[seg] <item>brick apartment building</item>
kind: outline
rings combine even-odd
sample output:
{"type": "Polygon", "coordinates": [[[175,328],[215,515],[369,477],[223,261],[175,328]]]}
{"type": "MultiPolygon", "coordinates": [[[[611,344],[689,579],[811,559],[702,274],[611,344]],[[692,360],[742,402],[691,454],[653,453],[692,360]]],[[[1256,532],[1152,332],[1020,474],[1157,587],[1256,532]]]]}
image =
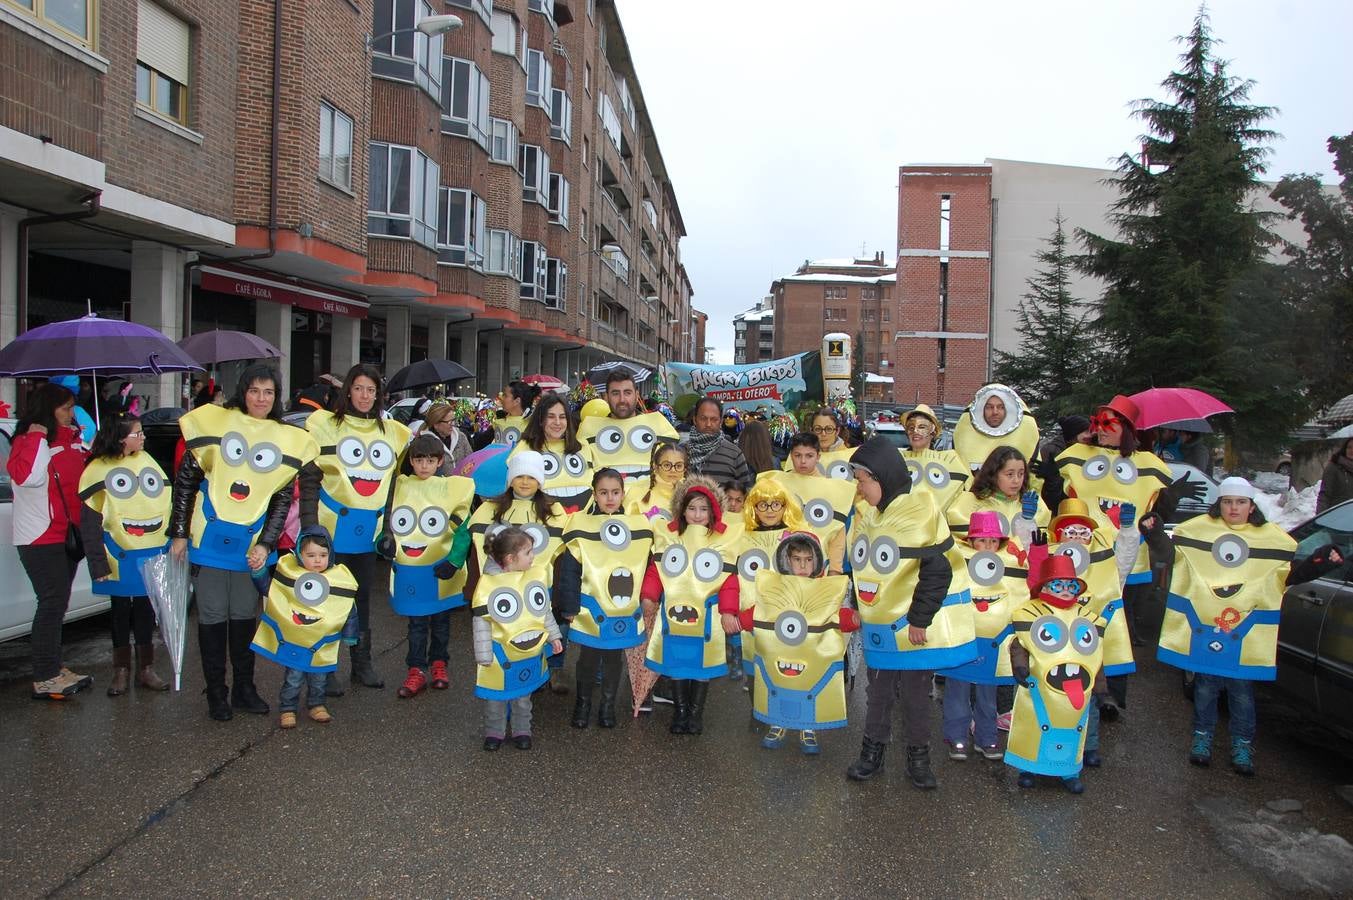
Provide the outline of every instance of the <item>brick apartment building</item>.
{"type": "MultiPolygon", "coordinates": [[[[284,350],[283,377],[291,387],[364,359],[391,373],[412,360],[445,355],[477,373],[475,388],[492,394],[512,376],[541,371],[566,377],[606,358],[649,363],[703,356],[690,280],[679,258],[685,226],[647,112],[621,24],[611,0],[317,0],[213,2],[202,0],[74,0],[60,4],[0,0],[0,343],[37,324],[94,311],[158,327],[172,338],[217,327],[256,332],[284,350]],[[461,27],[438,34],[433,16],[458,15],[461,27]]],[[[161,403],[175,402],[174,379],[146,387],[161,403]]]]}
{"type": "Polygon", "coordinates": [[[734,364],[752,364],[774,358],[774,328],[775,322],[774,307],[775,295],[767,295],[753,307],[733,317],[734,334],[734,364]]]}
{"type": "Polygon", "coordinates": [[[880,252],[869,258],[825,259],[805,262],[793,275],[783,276],[772,283],[770,289],[774,311],[773,359],[820,348],[824,333],[839,332],[850,334],[862,350],[864,369],[886,375],[891,374],[893,335],[897,327],[895,289],[897,272],[895,264],[880,252]]]}

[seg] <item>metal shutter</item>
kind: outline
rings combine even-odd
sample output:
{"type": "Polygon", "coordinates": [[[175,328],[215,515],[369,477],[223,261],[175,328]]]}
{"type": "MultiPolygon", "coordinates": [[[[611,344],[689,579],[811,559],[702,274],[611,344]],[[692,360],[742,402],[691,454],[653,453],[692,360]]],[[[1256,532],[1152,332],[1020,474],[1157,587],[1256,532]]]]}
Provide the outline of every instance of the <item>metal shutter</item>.
{"type": "Polygon", "coordinates": [[[149,0],[138,0],[137,41],[137,57],[139,61],[182,85],[189,85],[190,31],[188,24],[149,0]]]}

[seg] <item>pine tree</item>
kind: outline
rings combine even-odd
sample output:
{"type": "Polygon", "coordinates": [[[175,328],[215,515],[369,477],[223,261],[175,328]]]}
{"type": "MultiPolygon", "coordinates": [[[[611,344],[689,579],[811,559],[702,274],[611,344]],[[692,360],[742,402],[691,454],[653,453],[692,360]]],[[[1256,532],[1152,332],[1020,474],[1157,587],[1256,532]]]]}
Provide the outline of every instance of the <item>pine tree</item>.
{"type": "Polygon", "coordinates": [[[1018,316],[1021,342],[1017,352],[1010,354],[998,350],[994,376],[996,380],[1014,387],[1041,422],[1047,423],[1086,406],[1077,403],[1087,364],[1093,357],[1093,343],[1084,302],[1072,296],[1070,288],[1073,261],[1069,253],[1063,217],[1059,209],[1054,221],[1054,230],[1037,256],[1039,270],[1026,281],[1027,289],[1020,302],[1018,316]]]}
{"type": "Polygon", "coordinates": [[[1218,362],[1224,353],[1243,352],[1246,338],[1220,326],[1247,320],[1228,316],[1228,306],[1246,279],[1253,288],[1255,266],[1263,263],[1272,237],[1265,228],[1265,215],[1252,208],[1274,133],[1260,126],[1275,110],[1247,103],[1254,83],[1229,75],[1226,62],[1216,58],[1207,14],[1200,10],[1182,44],[1181,66],[1162,83],[1170,99],[1138,101],[1137,112],[1149,131],[1142,137],[1143,159],[1121,155],[1114,184],[1121,193],[1110,219],[1121,237],[1115,239],[1077,229],[1087,253],[1077,261],[1080,269],[1107,282],[1094,324],[1101,344],[1097,380],[1115,392],[1130,393],[1153,386],[1191,386],[1210,391],[1244,414],[1254,397],[1252,384],[1218,362]]]}

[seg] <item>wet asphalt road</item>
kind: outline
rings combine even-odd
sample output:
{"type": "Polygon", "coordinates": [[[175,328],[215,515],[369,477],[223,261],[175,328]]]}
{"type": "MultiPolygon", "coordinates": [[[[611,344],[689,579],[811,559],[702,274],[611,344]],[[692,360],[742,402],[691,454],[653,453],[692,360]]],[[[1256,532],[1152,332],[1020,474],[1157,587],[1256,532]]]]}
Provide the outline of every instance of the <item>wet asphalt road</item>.
{"type": "MultiPolygon", "coordinates": [[[[846,781],[843,771],[858,751],[863,685],[851,698],[852,727],[822,735],[823,755],[805,759],[790,742],[777,752],[763,751],[748,721],[746,695],[732,682],[715,683],[703,737],[670,736],[666,709],[611,730],[569,728],[572,698],[537,695],[535,749],[482,753],[465,612],[453,616],[453,688],[400,702],[393,691],[404,672],[403,622],[385,611],[375,616],[376,647],[385,690],[355,689],[330,704],[336,722],[281,732],[274,716],[207,720],[195,650],[190,645],[183,693],[105,698],[111,659],[103,618],[68,628],[68,665],[95,675],[95,688],[62,705],[28,700],[23,641],[0,646],[0,896],[481,896],[509,891],[525,896],[666,896],[1113,897],[1353,895],[1353,868],[1343,839],[1353,839],[1353,809],[1335,793],[1353,780],[1351,761],[1302,739],[1277,713],[1261,706],[1256,779],[1241,779],[1219,761],[1206,771],[1186,764],[1189,712],[1172,670],[1149,663],[1135,678],[1125,720],[1105,727],[1103,769],[1087,774],[1087,794],[1075,798],[1050,781],[1023,792],[1006,766],[979,760],[957,763],[935,753],[940,790],[923,794],[905,782],[901,746],[891,748],[884,773],[866,785],[846,781]],[[1299,800],[1302,812],[1282,815],[1259,810],[1278,798],[1299,800]]],[[[259,689],[274,706],[281,670],[260,661],[259,689]]]]}

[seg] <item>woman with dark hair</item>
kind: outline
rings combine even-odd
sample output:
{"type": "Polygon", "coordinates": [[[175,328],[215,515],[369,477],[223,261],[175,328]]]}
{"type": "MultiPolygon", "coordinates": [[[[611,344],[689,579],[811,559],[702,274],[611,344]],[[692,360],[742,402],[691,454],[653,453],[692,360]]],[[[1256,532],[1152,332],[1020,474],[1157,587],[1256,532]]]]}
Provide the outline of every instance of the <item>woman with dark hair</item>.
{"type": "Polygon", "coordinates": [[[79,558],[67,552],[67,535],[77,527],[80,507],[78,488],[86,457],[74,424],[75,395],[66,388],[49,381],[30,394],[24,416],[17,423],[6,468],[13,488],[13,542],[37,598],[31,633],[33,679],[32,696],[37,699],[63,700],[93,683],[91,677],[74,673],[62,665],[62,627],[79,558]]]}
{"type": "Polygon", "coordinates": [[[501,410],[501,417],[495,419],[495,441],[500,443],[515,444],[521,438],[526,426],[526,420],[532,413],[532,408],[542,392],[539,387],[518,380],[510,382],[498,396],[498,400],[501,410]]]}
{"type": "Polygon", "coordinates": [[[1321,486],[1318,492],[1316,511],[1318,513],[1353,497],[1353,438],[1344,441],[1338,450],[1331,456],[1322,476],[1321,486]]]}
{"type": "Polygon", "coordinates": [[[306,432],[281,423],[281,380],[275,369],[263,363],[246,367],[231,398],[222,408],[211,404],[191,410],[179,420],[186,450],[173,483],[170,529],[171,551],[177,560],[187,558],[193,565],[200,649],[210,717],[221,722],[232,718],[232,708],[264,716],[271,708],[258,694],[253,680],[255,657],[250,645],[255,632],[260,593],[252,577],[276,561],[275,548],[284,528],[297,472],[316,457],[319,448],[306,432]],[[233,690],[228,690],[224,679],[227,651],[233,668],[233,690]]]}
{"type": "Polygon", "coordinates": [[[846,449],[841,423],[835,411],[829,407],[821,407],[814,411],[810,419],[809,431],[818,437],[820,452],[824,453],[839,450],[846,449]]]}
{"type": "Polygon", "coordinates": [[[591,501],[592,454],[577,438],[578,419],[562,396],[553,393],[544,396],[535,406],[527,421],[521,439],[512,450],[512,455],[529,449],[541,453],[545,461],[545,481],[543,490],[561,504],[570,514],[583,508],[591,501]]]}
{"type": "Polygon", "coordinates": [[[140,569],[142,562],[167,552],[169,541],[166,525],[170,516],[171,498],[165,473],[151,455],[144,450],[145,434],[140,419],[132,416],[107,418],[95,439],[80,484],[81,510],[80,527],[94,594],[111,597],[114,674],[106,693],[111,697],[127,693],[131,678],[130,635],[136,636],[137,684],[150,690],[165,691],[170,687],[153,671],[155,616],[140,569]]]}
{"type": "Polygon", "coordinates": [[[738,444],[753,480],[757,474],[766,471],[778,470],[783,460],[772,442],[770,432],[763,420],[753,418],[746,421],[738,438],[738,444]]]}
{"type": "Polygon", "coordinates": [[[1028,463],[1022,452],[1012,446],[998,446],[986,459],[974,477],[971,489],[955,498],[947,509],[946,514],[951,531],[961,539],[966,537],[972,513],[987,510],[996,512],[1007,535],[1026,552],[1029,548],[1033,527],[1046,528],[1051,518],[1050,511],[1038,495],[1029,488],[1028,463]]]}
{"type": "MultiPolygon", "coordinates": [[[[353,679],[367,687],[381,688],[385,685],[371,663],[370,595],[377,578],[375,542],[381,531],[388,496],[398,458],[411,439],[406,425],[381,416],[382,376],[373,365],[356,364],[346,373],[341,401],[336,412],[317,410],[306,419],[306,427],[319,446],[319,456],[301,471],[299,511],[302,528],[320,524],[331,534],[334,563],[346,566],[358,584],[355,609],[358,627],[358,641],[350,650],[353,679]]],[[[346,690],[335,672],[327,681],[327,693],[341,696],[346,690]]]]}

